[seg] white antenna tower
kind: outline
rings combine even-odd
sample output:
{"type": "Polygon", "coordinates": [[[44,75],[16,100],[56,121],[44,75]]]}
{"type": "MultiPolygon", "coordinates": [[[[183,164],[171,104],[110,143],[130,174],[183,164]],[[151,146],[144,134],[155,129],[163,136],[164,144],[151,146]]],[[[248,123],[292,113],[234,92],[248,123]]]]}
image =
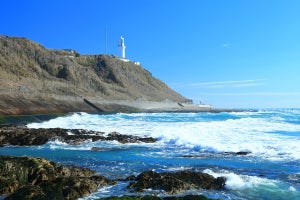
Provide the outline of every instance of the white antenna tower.
{"type": "Polygon", "coordinates": [[[108,36],[107,25],[105,28],[105,54],[109,53],[108,52],[108,36]]]}

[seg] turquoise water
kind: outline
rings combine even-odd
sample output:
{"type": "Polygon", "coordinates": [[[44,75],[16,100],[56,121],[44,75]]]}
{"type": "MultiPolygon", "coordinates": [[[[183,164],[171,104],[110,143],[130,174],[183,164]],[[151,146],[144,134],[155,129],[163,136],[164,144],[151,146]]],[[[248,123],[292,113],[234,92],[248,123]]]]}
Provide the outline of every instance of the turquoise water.
{"type": "MultiPolygon", "coordinates": [[[[154,144],[120,144],[116,142],[94,142],[88,141],[80,145],[69,145],[55,140],[45,145],[37,147],[15,147],[9,146],[0,149],[0,154],[11,155],[22,155],[42,157],[64,164],[81,166],[90,168],[107,177],[121,180],[131,175],[137,175],[145,170],[166,171],[173,171],[189,169],[208,173],[216,177],[223,176],[227,178],[225,190],[221,191],[191,190],[181,194],[203,194],[212,198],[235,199],[300,199],[300,110],[270,110],[255,112],[223,113],[151,113],[100,115],[83,113],[76,113],[39,123],[30,123],[27,127],[36,128],[44,127],[79,128],[102,131],[108,133],[115,131],[124,134],[155,137],[160,140],[154,144]],[[245,156],[234,155],[234,152],[250,152],[245,156]],[[92,152],[91,147],[102,147],[102,151],[92,152]]],[[[85,199],[92,199],[114,195],[131,194],[126,190],[127,182],[119,181],[116,186],[101,189],[85,199]]],[[[166,194],[161,191],[153,191],[149,190],[144,193],[165,196],[166,194]]]]}

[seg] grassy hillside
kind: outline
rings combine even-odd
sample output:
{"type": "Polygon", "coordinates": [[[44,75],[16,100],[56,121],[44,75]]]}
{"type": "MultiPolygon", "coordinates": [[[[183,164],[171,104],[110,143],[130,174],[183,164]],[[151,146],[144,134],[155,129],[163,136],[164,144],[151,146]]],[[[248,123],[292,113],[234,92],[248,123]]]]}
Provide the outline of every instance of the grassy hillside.
{"type": "Polygon", "coordinates": [[[41,105],[38,107],[46,109],[52,104],[63,108],[71,106],[70,110],[81,106],[67,102],[76,101],[82,98],[96,98],[106,100],[137,100],[187,102],[187,99],[174,91],[161,81],[155,77],[141,66],[137,65],[130,61],[126,62],[112,56],[104,55],[81,55],[74,51],[66,50],[50,50],[37,43],[24,38],[0,36],[0,110],[11,109],[19,109],[31,103],[41,105]],[[66,104],[62,106],[62,101],[66,104]]]}

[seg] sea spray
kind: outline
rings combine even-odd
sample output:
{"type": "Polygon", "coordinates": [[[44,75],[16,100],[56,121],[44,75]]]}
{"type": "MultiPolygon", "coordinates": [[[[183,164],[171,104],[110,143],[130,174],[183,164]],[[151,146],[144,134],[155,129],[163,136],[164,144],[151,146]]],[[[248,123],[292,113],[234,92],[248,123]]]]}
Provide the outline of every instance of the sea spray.
{"type": "Polygon", "coordinates": [[[111,115],[97,115],[82,113],[76,113],[67,117],[62,117],[41,123],[32,123],[27,126],[31,128],[57,128],[55,127],[68,128],[85,129],[97,131],[103,131],[107,133],[117,131],[123,134],[142,136],[149,136],[157,138],[166,144],[175,144],[180,147],[189,148],[193,151],[204,151],[216,153],[229,152],[250,152],[252,155],[272,160],[280,160],[285,159],[294,160],[300,159],[300,137],[296,134],[300,132],[300,124],[290,123],[276,117],[270,119],[268,111],[265,117],[264,112],[258,113],[235,113],[206,114],[184,113],[180,114],[158,113],[121,114],[111,115]],[[224,120],[221,119],[224,114],[224,120]],[[227,119],[231,116],[232,119],[227,119]]]}
{"type": "MultiPolygon", "coordinates": [[[[27,126],[31,128],[48,128],[53,127],[84,129],[102,131],[108,134],[114,131],[124,134],[142,136],[151,136],[159,139],[157,143],[149,144],[142,143],[136,144],[121,144],[117,142],[97,142],[87,141],[79,145],[66,144],[59,141],[52,141],[41,147],[5,147],[1,149],[3,154],[43,156],[62,163],[78,165],[90,168],[111,178],[123,179],[131,175],[137,175],[143,171],[152,170],[159,172],[178,171],[187,169],[206,172],[215,176],[223,176],[227,178],[225,191],[186,191],[181,194],[204,194],[212,198],[235,199],[300,199],[300,190],[297,177],[300,172],[300,110],[267,110],[256,112],[214,113],[146,113],[101,115],[82,113],[77,113],[40,123],[32,123],[27,126]],[[103,151],[92,151],[92,147],[99,147],[103,151]]],[[[91,199],[109,196],[113,194],[128,194],[126,187],[127,182],[120,182],[119,186],[107,188],[86,198],[91,199]]]]}

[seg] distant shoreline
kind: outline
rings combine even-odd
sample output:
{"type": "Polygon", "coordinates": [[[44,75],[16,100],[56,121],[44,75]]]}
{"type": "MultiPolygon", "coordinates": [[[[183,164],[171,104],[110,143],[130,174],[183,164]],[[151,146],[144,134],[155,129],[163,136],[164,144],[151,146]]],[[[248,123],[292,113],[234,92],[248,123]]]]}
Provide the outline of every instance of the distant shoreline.
{"type": "Polygon", "coordinates": [[[167,100],[163,101],[134,100],[118,100],[104,99],[100,97],[79,97],[58,95],[48,96],[43,95],[35,96],[13,95],[15,96],[0,94],[1,101],[0,104],[0,115],[44,114],[53,113],[85,112],[117,113],[120,112],[130,113],[139,112],[227,112],[244,111],[247,109],[216,108],[210,105],[176,102],[167,100]]]}
{"type": "Polygon", "coordinates": [[[71,101],[63,101],[56,99],[50,99],[53,101],[45,101],[45,99],[40,99],[33,102],[27,100],[28,104],[26,105],[22,102],[20,105],[18,101],[10,102],[12,103],[8,107],[0,106],[0,124],[24,124],[34,122],[39,122],[66,115],[78,112],[85,112],[95,114],[103,114],[126,113],[160,113],[164,112],[168,113],[172,112],[177,113],[188,113],[195,112],[193,113],[204,112],[216,113],[223,112],[234,112],[253,111],[255,110],[239,109],[217,108],[207,105],[200,105],[188,103],[182,103],[165,101],[161,102],[138,100],[135,101],[131,100],[102,100],[95,98],[89,98],[89,102],[92,106],[88,104],[82,98],[75,98],[71,101]],[[41,102],[35,106],[34,102],[41,102]]]}

